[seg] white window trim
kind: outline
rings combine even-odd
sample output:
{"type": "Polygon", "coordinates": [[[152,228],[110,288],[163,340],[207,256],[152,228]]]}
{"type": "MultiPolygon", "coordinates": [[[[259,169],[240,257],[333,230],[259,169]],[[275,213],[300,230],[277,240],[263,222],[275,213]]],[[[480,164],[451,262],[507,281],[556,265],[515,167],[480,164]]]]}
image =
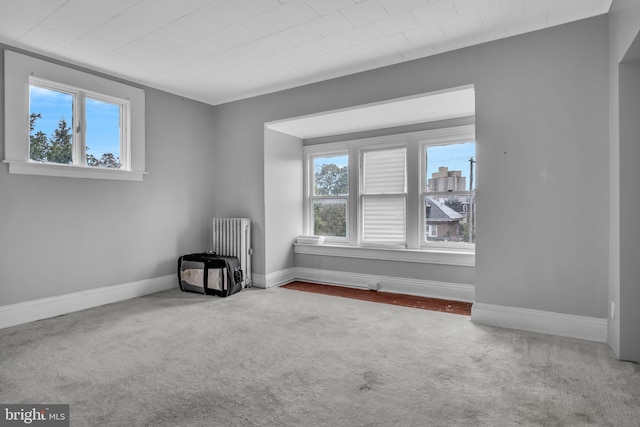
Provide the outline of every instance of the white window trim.
{"type": "Polygon", "coordinates": [[[368,259],[417,263],[435,264],[470,267],[475,266],[475,251],[467,250],[462,249],[458,250],[442,248],[436,249],[419,249],[368,247],[364,247],[341,245],[327,243],[323,244],[308,244],[294,243],[294,253],[298,254],[349,258],[368,259]]]}
{"type": "Polygon", "coordinates": [[[145,99],[144,90],[74,69],[24,55],[5,49],[5,158],[3,162],[9,164],[9,173],[48,176],[137,181],[142,181],[145,171],[145,99]],[[123,153],[128,156],[128,170],[120,169],[99,168],[87,166],[54,164],[45,162],[31,161],[29,157],[29,86],[31,77],[49,82],[58,83],[69,87],[80,88],[89,96],[106,99],[126,100],[130,102],[130,125],[128,129],[129,142],[123,153]]]}
{"type": "MultiPolygon", "coordinates": [[[[314,226],[313,209],[313,203],[314,197],[310,197],[313,194],[314,176],[314,172],[313,163],[315,158],[324,157],[333,157],[349,155],[348,150],[343,149],[332,151],[324,151],[321,153],[315,153],[311,150],[305,153],[305,166],[306,172],[304,175],[304,181],[305,194],[310,196],[305,198],[304,214],[303,225],[305,230],[311,230],[308,234],[312,235],[314,226]]],[[[328,196],[325,198],[347,199],[347,237],[344,238],[335,236],[324,236],[325,240],[329,242],[346,243],[349,241],[352,231],[350,228],[351,220],[350,216],[351,206],[351,199],[350,194],[345,196],[328,196]]],[[[349,171],[351,171],[350,159],[349,156],[349,171]]],[[[351,186],[351,173],[349,173],[350,184],[351,186]]]]}
{"type": "MultiPolygon", "coordinates": [[[[423,238],[426,232],[426,225],[424,220],[426,213],[425,211],[426,207],[424,201],[427,194],[431,196],[448,196],[457,195],[461,196],[472,195],[476,196],[476,191],[460,191],[443,193],[435,192],[431,192],[427,193],[426,188],[427,179],[426,172],[426,168],[420,168],[419,177],[420,182],[419,209],[419,232],[420,246],[427,248],[432,248],[436,247],[445,248],[454,248],[460,250],[474,250],[476,243],[452,242],[425,242],[423,238]]],[[[431,146],[460,143],[475,141],[475,125],[469,125],[456,128],[442,129],[442,131],[451,130],[451,132],[434,133],[434,134],[419,138],[420,159],[426,159],[426,150],[431,146]]]]}
{"type": "Polygon", "coordinates": [[[409,212],[408,200],[410,197],[408,190],[408,176],[409,160],[405,157],[405,173],[404,190],[402,193],[382,194],[365,194],[364,189],[364,157],[366,153],[376,151],[399,149],[405,149],[407,158],[409,154],[408,142],[396,142],[385,144],[378,144],[362,146],[358,147],[358,164],[359,170],[358,193],[358,223],[358,231],[357,235],[359,247],[402,248],[406,248],[409,237],[409,226],[408,222],[410,217],[409,212]],[[364,241],[364,199],[368,197],[391,198],[404,198],[405,212],[407,218],[405,218],[405,241],[392,244],[384,244],[373,242],[364,241]]]}
{"type": "Polygon", "coordinates": [[[407,246],[403,248],[360,245],[358,227],[360,227],[359,213],[360,198],[350,194],[348,212],[349,239],[346,244],[337,244],[333,241],[318,245],[294,244],[294,252],[302,254],[388,260],[461,266],[475,266],[475,244],[444,242],[430,242],[423,245],[421,237],[424,232],[424,225],[420,218],[424,218],[424,209],[419,202],[425,172],[420,169],[420,162],[410,161],[421,155],[425,146],[470,141],[476,141],[474,124],[454,127],[362,139],[304,146],[305,164],[307,169],[305,187],[306,193],[304,230],[306,234],[314,234],[309,219],[308,189],[309,181],[309,158],[349,151],[349,163],[350,188],[358,188],[360,181],[359,174],[352,172],[360,169],[360,150],[365,149],[391,147],[395,145],[406,145],[408,158],[407,167],[407,180],[415,184],[414,190],[407,195],[407,246]]]}

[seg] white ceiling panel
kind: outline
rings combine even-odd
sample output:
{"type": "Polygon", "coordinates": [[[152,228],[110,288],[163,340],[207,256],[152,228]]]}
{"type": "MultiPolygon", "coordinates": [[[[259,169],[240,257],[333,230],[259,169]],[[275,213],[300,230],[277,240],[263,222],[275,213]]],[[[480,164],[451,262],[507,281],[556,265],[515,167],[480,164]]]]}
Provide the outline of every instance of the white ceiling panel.
{"type": "Polygon", "coordinates": [[[612,0],[111,0],[0,0],[0,43],[35,52],[212,104],[218,104],[383,66],[585,18],[608,12],[612,0]]]}

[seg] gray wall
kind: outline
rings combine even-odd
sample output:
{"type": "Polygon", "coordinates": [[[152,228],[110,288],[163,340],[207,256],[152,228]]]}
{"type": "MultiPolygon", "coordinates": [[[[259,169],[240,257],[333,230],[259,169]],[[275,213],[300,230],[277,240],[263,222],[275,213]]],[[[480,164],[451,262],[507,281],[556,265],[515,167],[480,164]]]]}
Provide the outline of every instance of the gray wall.
{"type": "MultiPolygon", "coordinates": [[[[215,209],[211,189],[214,128],[211,119],[214,107],[151,89],[146,88],[146,175],[143,182],[132,182],[16,175],[9,175],[7,164],[0,164],[0,306],[157,277],[175,273],[177,258],[180,254],[208,249],[210,245],[210,220],[215,209]]],[[[4,111],[0,111],[0,135],[4,138],[4,111]]],[[[0,69],[3,93],[4,91],[3,63],[0,69]]],[[[4,158],[4,142],[0,146],[0,158],[4,158]]]]}
{"type": "MultiPolygon", "coordinates": [[[[476,87],[476,124],[478,147],[478,237],[475,276],[476,298],[479,302],[536,309],[601,318],[607,316],[608,220],[607,193],[609,189],[608,174],[608,32],[606,15],[586,20],[426,58],[220,106],[216,110],[216,144],[226,144],[225,153],[216,164],[215,196],[225,212],[244,212],[258,223],[254,247],[258,258],[264,258],[265,194],[261,181],[264,177],[263,126],[265,122],[469,84],[476,87]],[[228,158],[232,155],[248,155],[243,175],[235,188],[225,188],[220,179],[234,172],[228,158]]],[[[311,260],[299,256],[299,264],[364,270],[368,261],[344,263],[340,260],[311,260]]],[[[394,263],[385,270],[387,275],[404,276],[405,263],[394,263]]],[[[430,265],[416,266],[422,279],[430,280],[430,265]]],[[[264,262],[254,265],[256,273],[269,274],[264,262]]]]}
{"type": "Polygon", "coordinates": [[[610,49],[610,71],[609,76],[610,98],[610,217],[610,244],[609,299],[617,308],[613,317],[609,322],[608,341],[615,354],[622,359],[640,361],[640,334],[638,330],[640,315],[638,308],[640,301],[640,258],[640,234],[637,219],[637,213],[640,207],[637,185],[640,180],[640,172],[637,166],[640,160],[640,128],[638,124],[640,91],[640,4],[633,0],[615,0],[609,13],[610,49]]]}
{"type": "Polygon", "coordinates": [[[265,272],[277,272],[293,266],[294,262],[293,244],[296,236],[302,234],[303,224],[303,190],[301,184],[303,180],[303,160],[302,140],[273,130],[265,129],[264,143],[265,169],[264,189],[265,199],[265,272]]]}

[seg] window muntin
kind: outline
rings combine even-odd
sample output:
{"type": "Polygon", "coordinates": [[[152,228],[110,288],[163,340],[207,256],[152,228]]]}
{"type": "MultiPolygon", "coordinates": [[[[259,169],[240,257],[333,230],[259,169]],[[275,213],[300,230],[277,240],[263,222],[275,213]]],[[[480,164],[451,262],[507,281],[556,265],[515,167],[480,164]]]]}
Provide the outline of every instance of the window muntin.
{"type": "Polygon", "coordinates": [[[448,244],[475,244],[476,227],[475,214],[475,189],[476,143],[472,141],[446,143],[436,142],[424,143],[423,150],[424,179],[422,183],[422,222],[424,233],[422,233],[422,246],[428,246],[432,243],[437,242],[448,244]]]}
{"type": "Polygon", "coordinates": [[[407,217],[406,213],[407,181],[407,164],[406,160],[407,152],[406,147],[396,147],[388,149],[363,150],[361,160],[362,177],[361,182],[361,243],[366,244],[399,245],[404,246],[406,242],[406,225],[407,217]]]}
{"type": "Polygon", "coordinates": [[[329,240],[344,241],[348,240],[349,190],[349,170],[348,166],[349,158],[348,153],[339,153],[334,155],[320,156],[311,156],[309,162],[312,173],[311,182],[310,213],[311,217],[310,221],[313,226],[313,235],[322,236],[329,240]]]}
{"type": "Polygon", "coordinates": [[[30,160],[35,161],[80,166],[99,167],[128,170],[126,153],[129,140],[126,133],[128,113],[128,101],[100,94],[91,93],[81,89],[37,78],[29,78],[30,148],[30,160]]]}

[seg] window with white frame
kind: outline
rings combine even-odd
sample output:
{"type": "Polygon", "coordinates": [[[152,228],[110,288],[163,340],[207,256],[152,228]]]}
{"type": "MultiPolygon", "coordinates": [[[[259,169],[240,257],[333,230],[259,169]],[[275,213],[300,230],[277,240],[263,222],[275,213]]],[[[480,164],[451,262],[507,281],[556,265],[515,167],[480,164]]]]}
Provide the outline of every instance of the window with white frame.
{"type": "Polygon", "coordinates": [[[29,160],[35,161],[82,166],[111,168],[129,170],[128,152],[129,140],[129,101],[101,94],[89,92],[82,89],[31,77],[29,81],[29,118],[30,128],[29,141],[30,145],[29,160]]]}
{"type": "Polygon", "coordinates": [[[474,125],[463,126],[389,136],[306,146],[305,151],[308,184],[305,191],[305,227],[308,234],[327,236],[326,240],[354,247],[406,248],[411,249],[444,248],[473,251],[476,232],[475,221],[476,153],[474,125]],[[323,228],[330,218],[345,231],[338,233],[323,228]],[[330,190],[333,184],[340,181],[340,191],[330,190]],[[360,173],[348,173],[349,166],[360,173]]]}
{"type": "Polygon", "coordinates": [[[402,246],[406,246],[407,198],[407,150],[405,146],[387,148],[363,149],[361,153],[361,167],[360,194],[361,204],[359,208],[361,224],[360,243],[365,244],[376,244],[402,246]]]}
{"type": "Polygon", "coordinates": [[[9,164],[9,173],[72,177],[142,181],[144,173],[145,129],[145,102],[143,90],[118,82],[81,71],[28,56],[5,50],[5,163],[9,164]]]}
{"type": "Polygon", "coordinates": [[[346,241],[348,237],[349,183],[348,153],[343,152],[329,153],[324,155],[310,156],[309,160],[310,186],[308,193],[310,221],[313,231],[312,235],[321,236],[328,240],[346,241]]]}
{"type": "Polygon", "coordinates": [[[450,141],[426,141],[422,142],[421,170],[425,171],[421,183],[421,205],[422,209],[421,222],[425,231],[421,244],[425,247],[434,242],[439,242],[461,246],[469,246],[475,242],[476,227],[475,214],[475,184],[474,180],[476,160],[476,144],[474,140],[450,141]]]}

